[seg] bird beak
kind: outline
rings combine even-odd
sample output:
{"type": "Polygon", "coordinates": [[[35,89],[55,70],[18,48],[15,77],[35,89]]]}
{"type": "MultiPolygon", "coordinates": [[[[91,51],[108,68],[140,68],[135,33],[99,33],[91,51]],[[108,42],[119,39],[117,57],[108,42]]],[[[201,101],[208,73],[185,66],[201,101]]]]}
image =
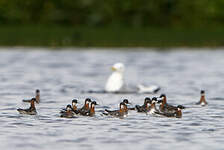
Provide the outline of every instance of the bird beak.
{"type": "Polygon", "coordinates": [[[116,71],[116,68],[115,67],[111,67],[112,71],[116,71]]]}

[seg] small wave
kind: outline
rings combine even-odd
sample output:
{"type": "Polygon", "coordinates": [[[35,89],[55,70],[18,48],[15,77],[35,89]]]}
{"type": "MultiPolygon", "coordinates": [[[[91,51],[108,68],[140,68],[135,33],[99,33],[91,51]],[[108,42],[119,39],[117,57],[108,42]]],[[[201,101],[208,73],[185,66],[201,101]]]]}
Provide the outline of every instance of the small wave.
{"type": "Polygon", "coordinates": [[[216,100],[219,101],[220,100],[224,100],[224,97],[215,97],[211,98],[208,99],[212,100],[216,100]]]}
{"type": "Polygon", "coordinates": [[[216,129],[210,128],[206,129],[202,129],[201,131],[206,132],[212,132],[216,131],[216,129]]]}
{"type": "Polygon", "coordinates": [[[65,139],[57,140],[57,142],[62,143],[80,143],[85,142],[89,139],[85,137],[82,138],[72,139],[65,139]]]}
{"type": "Polygon", "coordinates": [[[188,125],[193,126],[201,126],[201,124],[199,123],[191,123],[188,125]]]}

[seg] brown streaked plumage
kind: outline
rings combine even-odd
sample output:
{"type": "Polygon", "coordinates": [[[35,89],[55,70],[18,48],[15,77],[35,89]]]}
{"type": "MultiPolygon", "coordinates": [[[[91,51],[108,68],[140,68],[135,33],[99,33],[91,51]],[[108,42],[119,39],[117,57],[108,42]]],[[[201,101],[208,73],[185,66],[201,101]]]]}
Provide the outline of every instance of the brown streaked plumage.
{"type": "Polygon", "coordinates": [[[121,102],[119,108],[119,110],[112,110],[112,111],[105,109],[106,113],[102,113],[105,115],[110,115],[111,116],[123,118],[126,114],[127,116],[128,110],[126,104],[123,102],[121,102]]]}
{"type": "Polygon", "coordinates": [[[150,107],[149,107],[151,103],[151,99],[148,97],[147,96],[144,100],[144,104],[142,106],[138,105],[135,106],[135,107],[137,111],[138,112],[142,112],[147,113],[150,109],[150,107]]]}
{"type": "MultiPolygon", "coordinates": [[[[176,106],[171,105],[167,103],[167,99],[165,94],[161,94],[160,98],[162,98],[162,101],[158,101],[159,104],[160,102],[160,104],[159,108],[160,112],[167,113],[175,113],[177,108],[176,106]]],[[[182,109],[185,109],[185,107],[181,105],[180,105],[182,109]]]]}
{"type": "Polygon", "coordinates": [[[90,98],[86,98],[85,101],[84,106],[82,108],[78,109],[78,113],[82,115],[86,115],[87,112],[88,114],[89,108],[89,104],[91,103],[91,99],[90,98]]]}
{"type": "Polygon", "coordinates": [[[205,96],[205,91],[203,90],[201,90],[201,96],[200,101],[195,104],[198,105],[204,106],[208,104],[206,101],[205,96]]]}
{"type": "Polygon", "coordinates": [[[86,116],[91,116],[91,117],[95,115],[95,105],[99,105],[95,102],[97,101],[93,101],[92,103],[91,101],[91,105],[89,110],[86,114],[86,116]]]}
{"type": "Polygon", "coordinates": [[[67,118],[73,118],[74,116],[74,111],[73,113],[71,105],[67,105],[66,110],[67,111],[61,112],[59,113],[61,114],[60,117],[67,118]]]}
{"type": "Polygon", "coordinates": [[[22,109],[20,108],[16,110],[21,114],[35,115],[37,114],[37,112],[35,106],[36,98],[32,98],[30,101],[30,107],[27,109],[22,109]]]}
{"type": "Polygon", "coordinates": [[[182,118],[182,111],[180,111],[184,108],[182,107],[184,106],[178,105],[176,108],[174,113],[163,113],[162,115],[167,117],[171,117],[182,118]]]}

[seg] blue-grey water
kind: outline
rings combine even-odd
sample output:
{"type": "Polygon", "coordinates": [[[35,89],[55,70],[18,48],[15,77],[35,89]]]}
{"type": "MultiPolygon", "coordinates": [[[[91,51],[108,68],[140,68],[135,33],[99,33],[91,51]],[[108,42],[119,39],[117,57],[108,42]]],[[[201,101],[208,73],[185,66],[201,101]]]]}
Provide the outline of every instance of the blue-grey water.
{"type": "Polygon", "coordinates": [[[0,55],[0,149],[9,150],[13,149],[34,150],[47,150],[51,149],[58,150],[64,149],[95,150],[113,149],[132,150],[164,149],[199,150],[220,150],[224,148],[224,66],[224,51],[221,49],[178,49],[166,51],[160,51],[152,49],[132,49],[128,50],[118,49],[67,49],[63,51],[57,50],[25,48],[1,48],[0,55]],[[124,98],[128,98],[133,104],[142,104],[145,96],[157,96],[161,93],[166,93],[169,103],[177,105],[182,104],[189,108],[183,111],[183,115],[182,119],[158,117],[137,113],[131,110],[125,119],[111,118],[101,115],[101,111],[107,106],[111,109],[117,109],[120,101],[124,98]],[[140,94],[93,94],[83,93],[80,91],[95,90],[102,90],[108,77],[111,72],[110,67],[117,62],[122,62],[126,65],[125,72],[125,81],[131,86],[141,83],[148,85],[153,84],[160,85],[162,89],[159,93],[154,95],[140,94]],[[78,98],[80,107],[87,96],[95,100],[100,104],[96,109],[96,117],[81,117],[69,119],[59,117],[59,111],[72,101],[73,98],[78,98]],[[38,113],[36,116],[20,115],[16,110],[18,108],[28,108],[29,104],[23,103],[21,99],[34,97],[34,92],[38,87],[41,91],[41,103],[36,105],[38,113]],[[205,107],[195,106],[194,103],[199,101],[201,88],[206,91],[206,97],[209,105],[205,107]]]}

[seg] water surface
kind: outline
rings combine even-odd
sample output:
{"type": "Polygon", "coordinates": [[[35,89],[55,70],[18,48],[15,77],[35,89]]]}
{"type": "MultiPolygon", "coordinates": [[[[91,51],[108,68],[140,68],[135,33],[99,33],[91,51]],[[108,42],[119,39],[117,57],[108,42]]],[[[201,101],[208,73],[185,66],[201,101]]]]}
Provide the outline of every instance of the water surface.
{"type": "Polygon", "coordinates": [[[189,150],[222,149],[224,145],[224,111],[223,107],[224,75],[224,51],[220,50],[200,49],[189,50],[179,49],[168,51],[159,51],[143,49],[131,49],[131,51],[127,51],[108,49],[67,49],[63,51],[52,51],[48,49],[16,48],[1,48],[0,53],[0,139],[0,148],[5,150],[18,149],[36,150],[43,149],[52,149],[56,150],[67,149],[76,149],[83,150],[90,149],[95,150],[112,149],[120,149],[124,150],[129,149],[169,149],[178,148],[184,150],[189,150]],[[126,119],[110,118],[101,115],[101,111],[107,106],[112,109],[116,109],[120,101],[124,98],[128,98],[133,104],[142,104],[145,96],[157,96],[161,93],[165,93],[168,97],[168,102],[175,105],[184,104],[189,108],[183,111],[183,115],[182,119],[157,117],[149,115],[141,114],[131,111],[126,119]],[[154,84],[160,85],[162,89],[159,93],[154,95],[138,94],[94,94],[82,93],[83,90],[102,90],[107,78],[111,72],[110,67],[116,62],[123,62],[126,66],[125,75],[125,79],[129,86],[134,86],[140,82],[147,85],[154,84]],[[80,107],[87,96],[95,100],[100,104],[96,109],[96,117],[80,117],[72,119],[60,118],[59,113],[60,109],[65,107],[74,97],[79,100],[80,107]],[[38,115],[34,116],[21,115],[15,110],[20,107],[23,108],[29,107],[28,104],[22,103],[22,99],[34,96],[34,92],[38,87],[41,91],[41,102],[37,107],[38,115]],[[199,100],[199,93],[201,89],[205,90],[208,103],[208,107],[198,107],[193,104],[199,100]]]}

